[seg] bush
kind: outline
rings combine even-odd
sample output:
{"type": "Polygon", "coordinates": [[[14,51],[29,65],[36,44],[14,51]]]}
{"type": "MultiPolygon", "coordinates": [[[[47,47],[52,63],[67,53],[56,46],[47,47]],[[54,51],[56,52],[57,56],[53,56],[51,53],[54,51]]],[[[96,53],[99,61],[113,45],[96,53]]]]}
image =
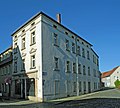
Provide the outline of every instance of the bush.
{"type": "Polygon", "coordinates": [[[116,88],[120,88],[120,81],[117,79],[114,83],[116,88]]]}

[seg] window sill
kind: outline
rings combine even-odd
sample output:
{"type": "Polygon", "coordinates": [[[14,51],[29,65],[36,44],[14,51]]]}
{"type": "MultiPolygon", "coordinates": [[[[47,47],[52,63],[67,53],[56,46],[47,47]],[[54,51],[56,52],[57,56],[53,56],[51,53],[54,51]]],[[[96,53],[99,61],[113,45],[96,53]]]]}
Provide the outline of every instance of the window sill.
{"type": "Polygon", "coordinates": [[[29,69],[36,69],[36,67],[32,67],[29,69]]]}
{"type": "Polygon", "coordinates": [[[70,49],[66,49],[66,51],[70,52],[70,49]]]}
{"type": "Polygon", "coordinates": [[[26,49],[27,48],[22,48],[21,51],[26,49]]]}
{"type": "Polygon", "coordinates": [[[73,74],[78,74],[75,72],[73,72],[73,74]]]}
{"type": "Polygon", "coordinates": [[[35,45],[37,43],[35,42],[36,43],[31,43],[30,46],[35,45]]]}
{"type": "Polygon", "coordinates": [[[53,69],[55,71],[60,71],[60,69],[55,69],[57,68],[53,69]]]}
{"type": "Polygon", "coordinates": [[[55,44],[53,44],[54,46],[59,47],[59,45],[55,44]]]}
{"type": "Polygon", "coordinates": [[[71,73],[71,71],[64,71],[67,73],[71,73]]]}

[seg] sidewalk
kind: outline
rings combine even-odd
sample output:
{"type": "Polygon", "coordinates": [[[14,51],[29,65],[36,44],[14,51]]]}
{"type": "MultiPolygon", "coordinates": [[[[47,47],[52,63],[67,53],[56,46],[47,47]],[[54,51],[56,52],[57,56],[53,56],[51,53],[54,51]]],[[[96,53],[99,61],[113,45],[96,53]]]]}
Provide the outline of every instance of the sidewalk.
{"type": "Polygon", "coordinates": [[[58,104],[70,101],[75,100],[80,100],[86,97],[99,93],[101,91],[99,91],[95,92],[86,94],[83,94],[79,96],[75,96],[63,98],[60,99],[50,100],[46,102],[52,102],[56,104],[58,104]]]}
{"type": "MultiPolygon", "coordinates": [[[[84,94],[79,96],[68,97],[59,99],[51,100],[44,102],[43,104],[49,103],[57,105],[58,104],[70,101],[75,100],[80,100],[86,97],[99,93],[99,91],[91,93],[88,94],[84,94]]],[[[34,103],[38,104],[40,102],[36,102],[28,100],[14,99],[8,99],[10,100],[3,99],[5,100],[0,100],[0,105],[8,105],[6,104],[13,105],[21,105],[32,104],[36,104],[34,103]]]]}

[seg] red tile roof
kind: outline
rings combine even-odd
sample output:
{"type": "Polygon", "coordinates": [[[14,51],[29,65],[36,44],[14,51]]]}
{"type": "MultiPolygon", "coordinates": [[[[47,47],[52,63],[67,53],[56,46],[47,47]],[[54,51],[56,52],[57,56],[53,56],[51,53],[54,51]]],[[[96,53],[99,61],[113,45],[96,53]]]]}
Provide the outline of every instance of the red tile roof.
{"type": "Polygon", "coordinates": [[[105,72],[102,73],[101,78],[104,78],[109,76],[120,66],[118,66],[109,71],[105,72]]]}

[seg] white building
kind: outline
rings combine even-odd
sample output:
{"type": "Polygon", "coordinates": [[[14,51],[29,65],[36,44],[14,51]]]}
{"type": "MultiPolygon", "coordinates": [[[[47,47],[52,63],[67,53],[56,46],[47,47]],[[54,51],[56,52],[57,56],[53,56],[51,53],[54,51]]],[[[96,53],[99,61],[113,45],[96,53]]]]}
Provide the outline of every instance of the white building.
{"type": "Polygon", "coordinates": [[[63,26],[60,22],[60,15],[58,15],[58,21],[56,21],[42,12],[40,12],[29,20],[15,31],[12,35],[13,37],[13,46],[14,50],[13,57],[13,67],[14,69],[12,81],[13,87],[12,92],[12,96],[24,98],[28,98],[31,100],[39,101],[43,101],[64,97],[78,95],[95,91],[99,89],[100,81],[99,63],[98,61],[99,57],[98,56],[92,49],[92,45],[88,42],[67,28],[63,26]]]}
{"type": "Polygon", "coordinates": [[[109,71],[105,72],[103,72],[101,77],[102,81],[103,82],[105,87],[115,87],[115,84],[114,83],[117,79],[120,80],[120,66],[118,66],[109,71]]]}

